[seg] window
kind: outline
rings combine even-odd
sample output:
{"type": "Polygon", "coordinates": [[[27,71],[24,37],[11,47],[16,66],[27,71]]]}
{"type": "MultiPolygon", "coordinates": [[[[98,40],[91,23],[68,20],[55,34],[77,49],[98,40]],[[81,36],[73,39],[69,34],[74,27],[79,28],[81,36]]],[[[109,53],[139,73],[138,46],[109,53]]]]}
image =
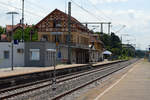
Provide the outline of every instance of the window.
{"type": "Polygon", "coordinates": [[[17,53],[23,53],[24,51],[24,49],[20,48],[18,50],[17,48],[17,53]]]}
{"type": "Polygon", "coordinates": [[[61,28],[62,27],[61,22],[61,20],[54,20],[53,23],[53,27],[56,28],[61,28]]]}
{"type": "Polygon", "coordinates": [[[40,49],[30,49],[30,60],[32,60],[39,61],[40,59],[40,49]]]}
{"type": "Polygon", "coordinates": [[[4,59],[9,59],[9,51],[4,51],[4,59]]]}
{"type": "Polygon", "coordinates": [[[48,41],[48,35],[43,35],[41,39],[41,41],[48,41]]]}
{"type": "Polygon", "coordinates": [[[61,35],[52,35],[52,41],[55,42],[61,42],[62,40],[61,39],[61,35]]]}

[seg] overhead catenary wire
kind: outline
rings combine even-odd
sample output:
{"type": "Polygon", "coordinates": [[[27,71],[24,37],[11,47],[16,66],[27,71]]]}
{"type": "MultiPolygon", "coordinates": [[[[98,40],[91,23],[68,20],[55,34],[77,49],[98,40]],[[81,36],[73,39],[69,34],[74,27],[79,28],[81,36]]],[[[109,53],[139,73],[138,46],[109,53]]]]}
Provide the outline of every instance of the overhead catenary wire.
{"type": "Polygon", "coordinates": [[[112,18],[108,16],[101,10],[97,7],[91,3],[90,3],[96,11],[101,12],[104,16],[106,20],[106,18],[109,19],[111,22],[112,20],[112,18]]]}
{"type": "MultiPolygon", "coordinates": [[[[1,6],[2,5],[6,5],[5,6],[13,8],[17,10],[22,11],[22,8],[19,8],[8,4],[0,1],[1,6]]],[[[33,15],[41,18],[42,16],[35,13],[31,11],[27,10],[25,10],[25,12],[31,15],[33,15]]],[[[8,8],[7,7],[7,9],[8,9],[8,8]]]]}
{"type": "Polygon", "coordinates": [[[89,15],[97,19],[97,20],[101,21],[101,19],[105,19],[101,17],[100,18],[96,16],[95,14],[82,7],[82,6],[81,6],[72,0],[70,0],[71,2],[74,3],[76,6],[83,10],[83,11],[87,12],[89,15]],[[101,19],[100,19],[101,18],[101,19]]]}
{"type": "MultiPolygon", "coordinates": [[[[112,22],[113,22],[113,19],[105,14],[104,12],[94,5],[95,4],[90,3],[96,11],[101,12],[105,17],[106,18],[112,22]]],[[[112,29],[115,33],[115,30],[112,26],[112,29]]],[[[116,25],[117,25],[117,24],[116,23],[116,25]]]]}
{"type": "MultiPolygon", "coordinates": [[[[72,0],[69,0],[81,9],[88,13],[90,15],[97,19],[98,21],[102,21],[102,19],[106,20],[107,19],[99,16],[98,16],[84,8],[72,0]],[[101,19],[100,20],[100,18],[101,18],[101,19]]],[[[114,31],[113,28],[112,30],[114,31]]]]}
{"type": "Polygon", "coordinates": [[[39,8],[44,11],[47,11],[49,9],[45,8],[44,7],[30,1],[31,0],[26,0],[26,4],[27,2],[28,4],[33,6],[37,8],[39,8]]]}

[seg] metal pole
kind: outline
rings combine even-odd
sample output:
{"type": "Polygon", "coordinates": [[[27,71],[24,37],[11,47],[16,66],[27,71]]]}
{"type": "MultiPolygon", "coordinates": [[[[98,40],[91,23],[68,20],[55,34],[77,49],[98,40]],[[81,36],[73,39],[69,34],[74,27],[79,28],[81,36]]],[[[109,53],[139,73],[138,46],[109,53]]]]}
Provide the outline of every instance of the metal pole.
{"type": "Polygon", "coordinates": [[[57,51],[55,52],[53,58],[54,56],[54,83],[56,80],[56,61],[57,57],[56,59],[57,53],[57,51]]]}
{"type": "Polygon", "coordinates": [[[14,21],[14,16],[12,12],[12,32],[11,39],[11,43],[12,47],[11,45],[12,49],[11,47],[12,51],[11,49],[12,53],[11,51],[12,55],[11,58],[12,56],[11,62],[11,66],[12,64],[11,70],[14,70],[13,61],[13,27],[14,23],[13,19],[14,21]]]}
{"type": "Polygon", "coordinates": [[[11,14],[12,16],[12,27],[11,40],[11,54],[12,52],[11,59],[11,70],[15,69],[14,68],[13,63],[13,45],[14,47],[13,40],[13,31],[14,19],[14,14],[19,14],[16,12],[9,12],[6,14],[11,14]]]}
{"type": "Polygon", "coordinates": [[[66,63],[71,64],[71,51],[70,47],[71,39],[70,40],[71,36],[71,2],[69,2],[68,5],[68,62],[66,63]]]}
{"type": "Polygon", "coordinates": [[[54,65],[53,75],[52,86],[52,90],[55,91],[56,89],[56,59],[57,53],[55,52],[53,53],[54,65]]]}
{"type": "Polygon", "coordinates": [[[123,45],[122,34],[121,37],[121,56],[123,56],[123,45]]]}
{"type": "Polygon", "coordinates": [[[110,31],[111,23],[108,23],[108,33],[110,36],[110,31]]]}
{"type": "Polygon", "coordinates": [[[24,42],[24,0],[22,0],[22,42],[24,42]]]}
{"type": "Polygon", "coordinates": [[[101,23],[101,34],[103,34],[103,23],[101,23]]]}

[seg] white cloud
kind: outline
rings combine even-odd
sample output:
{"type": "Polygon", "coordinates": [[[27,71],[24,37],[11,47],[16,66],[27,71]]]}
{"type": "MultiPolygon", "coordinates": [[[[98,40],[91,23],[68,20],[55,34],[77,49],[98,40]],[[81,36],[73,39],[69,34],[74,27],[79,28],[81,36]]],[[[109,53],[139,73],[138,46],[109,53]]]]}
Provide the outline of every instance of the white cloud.
{"type": "Polygon", "coordinates": [[[98,15],[102,15],[101,11],[105,13],[105,15],[109,16],[112,19],[113,31],[115,31],[119,30],[121,26],[126,25],[126,28],[125,28],[118,33],[118,35],[123,34],[128,34],[131,36],[125,37],[124,38],[124,42],[127,43],[126,39],[127,40],[130,39],[132,37],[136,37],[136,41],[132,39],[131,43],[136,44],[134,43],[139,44],[141,44],[141,49],[145,49],[147,46],[149,42],[150,34],[149,36],[150,32],[150,22],[149,24],[150,20],[150,14],[145,11],[132,9],[122,10],[114,10],[116,11],[109,9],[111,10],[105,10],[97,11],[96,14],[98,15]],[[119,25],[120,24],[122,25],[119,25]]]}

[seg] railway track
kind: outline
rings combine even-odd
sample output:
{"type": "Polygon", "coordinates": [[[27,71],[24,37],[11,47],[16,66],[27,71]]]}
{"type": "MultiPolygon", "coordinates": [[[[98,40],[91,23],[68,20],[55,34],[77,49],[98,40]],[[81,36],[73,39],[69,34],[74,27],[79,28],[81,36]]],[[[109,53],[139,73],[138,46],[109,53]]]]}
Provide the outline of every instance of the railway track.
{"type": "MultiPolygon", "coordinates": [[[[78,90],[85,87],[86,86],[90,85],[91,84],[101,79],[102,79],[118,71],[121,70],[127,67],[128,65],[132,64],[131,63],[124,66],[120,67],[105,74],[104,74],[99,77],[93,80],[90,81],[76,87],[59,95],[58,95],[50,100],[59,100],[60,98],[65,97],[67,95],[71,94],[72,93],[78,90]]],[[[136,60],[137,61],[137,60],[136,60]]],[[[133,63],[133,62],[132,63],[133,63]]]]}
{"type": "MultiPolygon", "coordinates": [[[[25,87],[34,85],[39,84],[50,81],[52,80],[52,76],[51,78],[46,79],[33,82],[29,83],[25,83],[20,85],[10,87],[2,89],[0,89],[0,94],[4,93],[8,91],[11,91],[16,89],[23,88],[25,87]]],[[[56,79],[60,79],[68,76],[72,76],[78,74],[86,72],[100,68],[109,67],[107,66],[111,64],[111,63],[109,64],[104,64],[103,66],[99,66],[91,67],[87,70],[80,71],[78,72],[74,72],[69,74],[58,76],[57,75],[56,79]]],[[[115,63],[117,62],[113,63],[112,64],[117,64],[115,63]]],[[[119,60],[118,64],[120,62],[119,60]]]]}
{"type": "MultiPolygon", "coordinates": [[[[65,91],[59,95],[56,96],[51,99],[56,100],[76,90],[94,82],[95,81],[107,76],[119,70],[124,68],[135,61],[124,61],[126,62],[115,63],[111,65],[107,65],[102,67],[98,67],[98,66],[88,70],[74,73],[61,76],[57,77],[57,84],[62,84],[68,81],[69,81],[83,77],[85,77],[89,75],[91,75],[91,76],[97,73],[105,73],[103,74],[99,77],[95,78],[95,79],[85,83],[86,84],[83,84],[67,91],[65,91]],[[120,66],[122,67],[117,67],[120,66]]],[[[50,79],[45,79],[47,80],[38,81],[30,84],[28,83],[26,84],[13,87],[1,90],[0,91],[0,100],[4,100],[13,98],[23,94],[29,93],[27,92],[37,91],[42,88],[48,87],[52,87],[52,80],[50,79]]]]}
{"type": "MultiPolygon", "coordinates": [[[[13,87],[20,85],[30,83],[28,84],[33,83],[39,81],[40,81],[52,78],[54,76],[53,74],[53,70],[47,70],[45,71],[36,72],[30,73],[22,74],[11,76],[5,77],[1,77],[0,80],[0,90],[2,90],[13,87]]],[[[56,71],[56,75],[57,77],[60,76],[66,75],[72,73],[80,72],[88,70],[91,68],[90,65],[86,64],[82,66],[70,67],[71,68],[57,69],[56,71]]],[[[118,63],[122,61],[117,61],[115,62],[108,63],[104,64],[102,64],[98,67],[108,66],[107,65],[118,63]]]]}

